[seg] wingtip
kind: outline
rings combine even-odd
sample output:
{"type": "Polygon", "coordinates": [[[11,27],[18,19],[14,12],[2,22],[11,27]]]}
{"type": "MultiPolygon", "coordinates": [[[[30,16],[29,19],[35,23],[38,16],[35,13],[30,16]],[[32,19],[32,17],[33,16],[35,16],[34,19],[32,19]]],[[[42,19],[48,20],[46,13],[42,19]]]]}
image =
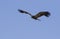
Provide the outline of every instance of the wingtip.
{"type": "Polygon", "coordinates": [[[51,15],[50,12],[46,12],[45,16],[48,17],[51,15]]]}

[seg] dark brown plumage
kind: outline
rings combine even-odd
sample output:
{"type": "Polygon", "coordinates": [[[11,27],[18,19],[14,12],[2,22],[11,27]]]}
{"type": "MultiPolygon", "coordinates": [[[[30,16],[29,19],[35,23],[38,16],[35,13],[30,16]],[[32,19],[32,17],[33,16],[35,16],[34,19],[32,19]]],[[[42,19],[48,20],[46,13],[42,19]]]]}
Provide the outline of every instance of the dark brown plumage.
{"type": "Polygon", "coordinates": [[[31,14],[25,11],[18,9],[18,11],[22,13],[29,14],[31,17],[32,15],[31,14]]]}
{"type": "Polygon", "coordinates": [[[44,11],[40,12],[37,14],[33,16],[34,15],[32,15],[28,12],[18,9],[19,12],[22,13],[29,14],[33,19],[38,20],[40,20],[38,18],[42,16],[44,16],[49,17],[50,15],[51,14],[47,11],[44,11]]]}

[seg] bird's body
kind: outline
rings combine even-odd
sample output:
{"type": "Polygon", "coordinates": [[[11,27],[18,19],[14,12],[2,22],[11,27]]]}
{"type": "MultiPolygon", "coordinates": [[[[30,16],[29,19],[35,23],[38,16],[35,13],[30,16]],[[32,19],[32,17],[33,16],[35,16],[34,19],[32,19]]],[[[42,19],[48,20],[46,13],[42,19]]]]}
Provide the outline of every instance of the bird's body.
{"type": "Polygon", "coordinates": [[[49,17],[50,15],[51,14],[47,11],[37,12],[39,13],[33,16],[34,15],[32,15],[28,12],[21,10],[17,10],[22,13],[29,14],[33,19],[38,20],[40,20],[38,18],[42,16],[44,16],[49,17]]]}

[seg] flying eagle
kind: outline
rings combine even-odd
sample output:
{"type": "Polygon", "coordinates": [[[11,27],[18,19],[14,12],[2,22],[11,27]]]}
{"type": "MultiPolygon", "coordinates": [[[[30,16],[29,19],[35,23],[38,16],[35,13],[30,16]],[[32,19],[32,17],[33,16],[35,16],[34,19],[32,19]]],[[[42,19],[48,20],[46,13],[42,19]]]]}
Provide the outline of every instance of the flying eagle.
{"type": "Polygon", "coordinates": [[[18,9],[18,10],[20,13],[24,13],[30,15],[31,17],[32,18],[36,20],[40,20],[38,18],[42,16],[44,16],[49,17],[50,15],[51,14],[47,11],[38,12],[37,14],[33,16],[33,15],[26,11],[18,9]]]}

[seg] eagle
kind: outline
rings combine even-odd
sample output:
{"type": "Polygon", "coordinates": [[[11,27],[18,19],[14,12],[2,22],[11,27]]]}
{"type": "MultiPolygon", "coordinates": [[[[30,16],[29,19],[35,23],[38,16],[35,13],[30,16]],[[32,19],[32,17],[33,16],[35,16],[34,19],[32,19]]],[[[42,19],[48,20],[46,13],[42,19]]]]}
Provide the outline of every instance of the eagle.
{"type": "Polygon", "coordinates": [[[36,20],[41,20],[37,18],[40,18],[38,17],[44,16],[49,17],[50,15],[51,14],[47,11],[43,11],[39,12],[35,15],[33,15],[26,11],[18,9],[18,10],[20,13],[24,13],[30,15],[31,17],[32,18],[36,20]]]}

